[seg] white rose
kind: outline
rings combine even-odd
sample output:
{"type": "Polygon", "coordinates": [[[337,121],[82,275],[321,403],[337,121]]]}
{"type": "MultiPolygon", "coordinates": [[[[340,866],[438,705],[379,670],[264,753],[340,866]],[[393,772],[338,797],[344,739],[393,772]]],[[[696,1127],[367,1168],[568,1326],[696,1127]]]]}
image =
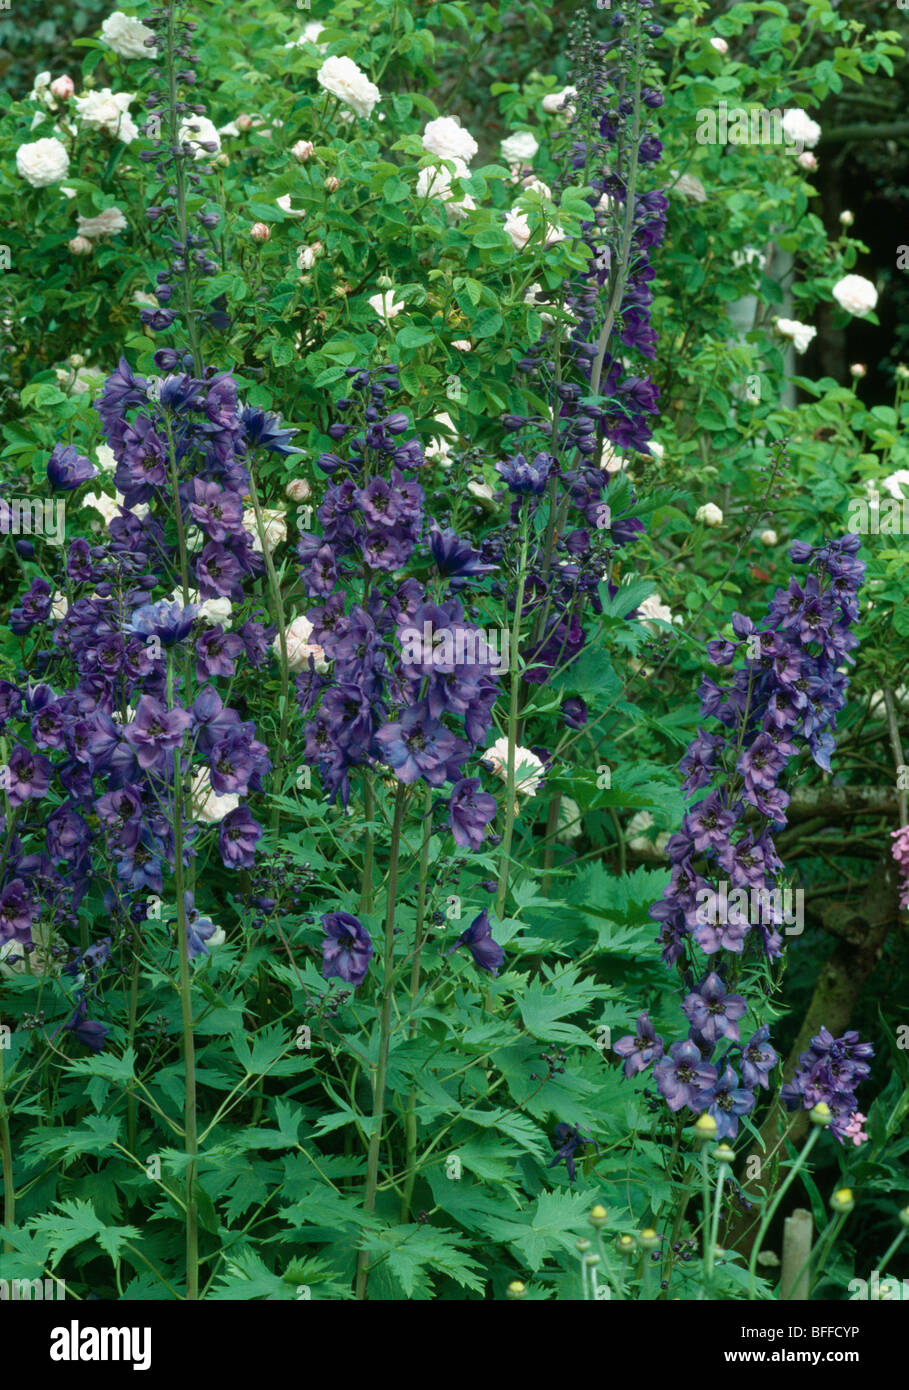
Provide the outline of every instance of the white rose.
{"type": "Polygon", "coordinates": [[[325,44],[319,45],[318,40],[324,30],[324,26],[319,21],[312,21],[306,25],[304,31],[296,41],[289,41],[284,44],[284,49],[291,49],[295,47],[302,47],[310,43],[316,45],[323,54],[329,45],[325,44]]]}
{"type": "Polygon", "coordinates": [[[843,210],[839,216],[839,220],[842,225],[847,228],[853,225],[855,220],[854,215],[850,210],[843,210]]]}
{"type": "Polygon", "coordinates": [[[802,323],[798,321],[779,318],[776,322],[776,327],[779,333],[793,342],[795,349],[798,353],[805,353],[816,335],[817,331],[814,327],[802,323]]]}
{"type": "Polygon", "coordinates": [[[119,56],[125,58],[148,58],[157,56],[154,47],[145,47],[145,39],[154,38],[154,32],[135,17],[128,16],[120,11],[114,11],[102,24],[101,35],[110,48],[119,56]]]}
{"type": "Polygon", "coordinates": [[[135,97],[135,93],[114,93],[109,87],[99,91],[92,91],[73,98],[79,120],[88,128],[102,130],[108,134],[119,137],[122,142],[128,144],[138,135],[138,130],[129,113],[128,108],[135,97]]]}
{"type": "Polygon", "coordinates": [[[51,615],[58,621],[62,621],[65,617],[70,607],[68,598],[63,591],[57,590],[54,593],[51,606],[51,615]]]}
{"type": "Polygon", "coordinates": [[[901,500],[909,497],[909,469],[900,469],[884,479],[881,485],[890,497],[901,500]]]}
{"type": "Polygon", "coordinates": [[[190,601],[199,605],[197,617],[208,626],[220,625],[224,627],[229,626],[233,611],[233,606],[230,598],[213,598],[198,604],[199,594],[190,594],[190,601]]]}
{"type": "Polygon", "coordinates": [[[800,144],[811,149],[817,145],[821,134],[821,126],[809,117],[806,112],[798,108],[792,108],[785,111],[782,120],[782,129],[785,137],[793,144],[800,144]]]}
{"type": "Polygon", "coordinates": [[[453,117],[440,117],[427,124],[423,131],[422,142],[424,150],[440,157],[469,164],[478,151],[477,143],[467,130],[462,127],[453,117]]]}
{"type": "Polygon", "coordinates": [[[120,503],[123,499],[118,492],[116,499],[102,493],[89,492],[84,495],[83,503],[98,512],[103,518],[105,525],[110,526],[111,521],[120,515],[120,503]]]}
{"type": "MultiPolygon", "coordinates": [[[[313,631],[313,624],[303,615],[293,620],[285,632],[288,666],[291,671],[303,671],[308,669],[311,656],[317,672],[324,673],[329,670],[323,648],[309,640],[313,631]]],[[[279,660],[281,655],[280,637],[276,636],[272,645],[279,660]]]]}
{"type": "Polygon", "coordinates": [[[321,242],[317,241],[308,246],[305,245],[300,247],[297,254],[297,265],[300,270],[310,270],[314,265],[316,260],[323,250],[323,246],[321,242]]]}
{"type": "Polygon", "coordinates": [[[75,255],[86,255],[91,254],[93,247],[93,243],[83,236],[76,236],[67,243],[69,251],[75,255]]]}
{"type": "Polygon", "coordinates": [[[472,351],[472,342],[468,339],[452,340],[451,347],[461,352],[468,352],[472,351]]]}
{"type": "Polygon", "coordinates": [[[818,167],[818,162],[816,157],[811,151],[804,151],[798,157],[798,163],[804,169],[810,172],[816,171],[818,167]]]}
{"type": "Polygon", "coordinates": [[[287,194],[281,196],[276,199],[277,204],[285,214],[291,217],[298,218],[302,218],[306,216],[306,210],[294,209],[291,206],[291,195],[287,194]]]}
{"type": "Polygon", "coordinates": [[[194,146],[195,152],[194,156],[197,161],[205,161],[218,155],[221,150],[220,134],[212,121],[207,116],[192,115],[182,122],[178,130],[178,140],[182,143],[188,143],[194,146]],[[212,152],[201,148],[201,142],[216,146],[212,152]]]}
{"type": "Polygon", "coordinates": [[[863,277],[850,273],[836,283],[832,291],[833,297],[840,306],[857,317],[861,317],[874,310],[878,299],[877,291],[872,283],[863,277]]]}
{"type": "Polygon", "coordinates": [[[311,487],[308,480],[301,478],[294,478],[286,485],[285,492],[287,496],[291,501],[299,503],[304,502],[311,496],[311,487]]]}
{"type": "Polygon", "coordinates": [[[664,446],[655,440],[650,440],[647,447],[651,455],[658,461],[663,459],[665,454],[664,446]]]}
{"type": "Polygon", "coordinates": [[[562,843],[570,843],[581,836],[583,832],[580,809],[576,801],[569,797],[563,795],[560,801],[558,812],[558,827],[556,839],[562,843]]]}
{"type": "Polygon", "coordinates": [[[306,162],[312,157],[315,151],[315,147],[312,141],[304,140],[299,140],[291,148],[291,153],[298,162],[306,162]]]}
{"type": "Polygon", "coordinates": [[[69,156],[63,143],[55,138],[45,138],[19,147],[16,156],[17,172],[34,187],[46,187],[66,177],[69,170],[69,156]]]}
{"type": "Polygon", "coordinates": [[[577,89],[569,85],[559,92],[547,94],[542,100],[542,109],[549,114],[559,113],[568,109],[566,104],[577,95],[577,89]]]}
{"type": "Polygon", "coordinates": [[[726,40],[719,36],[715,36],[710,39],[710,46],[714,48],[719,54],[725,55],[728,51],[728,44],[726,40]]]}
{"type": "Polygon", "coordinates": [[[538,142],[532,133],[528,131],[523,132],[516,132],[502,141],[500,147],[502,155],[506,162],[511,165],[532,161],[539,148],[538,142]]]}
{"type": "Polygon", "coordinates": [[[695,520],[709,527],[715,528],[723,525],[723,513],[721,509],[713,503],[706,503],[699,507],[695,514],[695,520]]]}
{"type": "Polygon", "coordinates": [[[466,194],[458,199],[451,190],[454,178],[468,177],[470,172],[468,166],[461,160],[455,160],[456,170],[454,174],[443,168],[428,167],[419,171],[416,188],[417,196],[422,198],[431,197],[443,202],[450,217],[459,219],[476,208],[476,204],[473,198],[466,194]]]}
{"type": "Polygon", "coordinates": [[[114,206],[91,218],[79,217],[78,222],[78,234],[89,239],[97,239],[101,237],[111,235],[124,230],[128,227],[127,221],[121,210],[114,206]]]}
{"type": "MultiPolygon", "coordinates": [[[[534,796],[543,779],[544,765],[540,758],[529,749],[519,746],[514,747],[514,764],[515,790],[519,795],[534,796]]],[[[491,764],[493,773],[507,783],[507,775],[509,744],[507,736],[502,736],[482,755],[482,760],[491,764]]]]}
{"type": "Polygon", "coordinates": [[[392,290],[371,296],[368,302],[378,316],[387,322],[397,316],[405,307],[404,303],[396,301],[392,290]]]}
{"type": "Polygon", "coordinates": [[[38,102],[51,110],[57,110],[57,105],[53,98],[52,92],[51,75],[49,71],[42,71],[36,75],[32,90],[29,94],[29,100],[38,102]]]}
{"type": "Polygon", "coordinates": [[[105,472],[113,472],[116,468],[117,464],[117,460],[113,450],[108,444],[99,444],[95,450],[96,460],[101,470],[105,472]]]}
{"type": "Polygon", "coordinates": [[[487,511],[494,506],[496,494],[494,488],[488,483],[482,480],[470,479],[467,484],[467,490],[487,511]]]}
{"type": "Polygon", "coordinates": [[[217,794],[211,786],[209,769],[202,768],[194,775],[191,790],[191,808],[193,816],[196,820],[209,824],[217,823],[230,813],[239,807],[240,799],[238,795],[233,793],[217,794]]]}
{"type": "Polygon", "coordinates": [[[551,199],[552,195],[551,188],[544,182],[535,176],[532,175],[522,180],[522,188],[525,192],[537,194],[546,199],[551,199]]]}
{"type": "MultiPolygon", "coordinates": [[[[516,250],[521,250],[531,238],[531,229],[527,216],[518,210],[512,208],[505,216],[504,228],[511,238],[516,250]]],[[[550,245],[565,239],[565,235],[562,230],[551,225],[547,225],[544,236],[545,245],[550,245]]]]}
{"type": "MultiPolygon", "coordinates": [[[[287,540],[287,531],[285,513],[279,509],[263,509],[262,514],[266,545],[270,554],[280,543],[287,540]]],[[[258,532],[255,510],[251,508],[243,512],[243,526],[251,534],[253,549],[262,554],[262,547],[258,532]]]]}
{"type": "Polygon", "coordinates": [[[759,540],[765,547],[770,548],[777,544],[778,538],[776,531],[771,528],[767,528],[760,533],[759,540]]]}
{"type": "Polygon", "coordinates": [[[362,118],[369,118],[374,107],[382,98],[379,90],[349,57],[332,56],[326,59],[317,73],[317,81],[327,91],[336,96],[362,118]]]}
{"type": "Polygon", "coordinates": [[[671,611],[667,605],[663,603],[657,592],[653,592],[638,607],[638,612],[644,627],[654,633],[659,633],[659,628],[655,626],[655,622],[672,623],[674,620],[671,611]]]}

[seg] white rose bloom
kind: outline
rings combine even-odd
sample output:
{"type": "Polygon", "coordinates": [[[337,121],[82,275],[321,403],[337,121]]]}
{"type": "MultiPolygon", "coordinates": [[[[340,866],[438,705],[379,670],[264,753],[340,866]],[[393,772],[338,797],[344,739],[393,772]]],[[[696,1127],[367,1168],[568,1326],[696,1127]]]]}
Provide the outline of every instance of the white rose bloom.
{"type": "Polygon", "coordinates": [[[238,795],[233,793],[217,794],[211,786],[209,770],[201,767],[193,777],[191,792],[191,811],[196,820],[209,824],[219,823],[230,813],[239,807],[240,799],[238,795]]]}
{"type": "Polygon", "coordinates": [[[327,50],[328,44],[319,44],[318,40],[324,30],[324,26],[319,21],[312,21],[305,26],[304,31],[296,41],[290,41],[284,44],[284,49],[291,49],[295,47],[302,47],[310,43],[316,45],[323,54],[327,50]]]}
{"type": "Polygon", "coordinates": [[[715,36],[710,39],[710,46],[714,48],[719,54],[725,55],[728,51],[728,44],[726,40],[719,36],[715,36]]]}
{"type": "Polygon", "coordinates": [[[128,223],[122,211],[114,206],[91,218],[79,217],[78,222],[78,234],[92,240],[105,236],[111,235],[127,229],[128,223]]]}
{"type": "Polygon", "coordinates": [[[664,458],[665,452],[664,446],[655,440],[650,440],[647,447],[652,456],[659,461],[664,458]]]}
{"type": "MultiPolygon", "coordinates": [[[[530,796],[535,795],[543,779],[544,765],[540,758],[530,750],[520,746],[514,746],[514,765],[515,791],[520,795],[530,796]]],[[[509,745],[507,736],[502,736],[482,755],[482,760],[491,764],[492,770],[503,782],[507,782],[508,753],[509,745]]]]}
{"type": "Polygon", "coordinates": [[[493,487],[485,481],[474,479],[470,479],[467,484],[467,490],[475,499],[488,509],[494,504],[496,495],[493,487]]]}
{"type": "Polygon", "coordinates": [[[290,500],[297,503],[304,502],[311,496],[311,486],[308,480],[301,478],[294,478],[286,485],[285,492],[290,500]]]}
{"type": "Polygon", "coordinates": [[[709,527],[715,528],[723,525],[723,513],[721,509],[713,503],[706,503],[699,507],[695,514],[695,520],[709,527]]]}
{"type": "Polygon", "coordinates": [[[57,590],[54,593],[51,606],[51,616],[58,621],[62,621],[65,617],[70,607],[68,598],[63,591],[57,590]]]}
{"type": "Polygon", "coordinates": [[[156,49],[145,46],[145,40],[154,37],[154,32],[135,17],[128,16],[120,11],[114,11],[102,24],[101,35],[110,48],[119,56],[125,58],[150,58],[156,56],[156,49]]]}
{"type": "Polygon", "coordinates": [[[569,85],[559,92],[547,94],[542,100],[542,109],[549,114],[554,114],[571,109],[566,104],[577,95],[577,89],[569,85]]]}
{"type": "MultiPolygon", "coordinates": [[[[451,452],[451,445],[447,437],[441,436],[434,436],[429,441],[426,448],[427,457],[437,458],[442,465],[448,465],[451,452]]],[[[442,426],[456,436],[458,432],[450,416],[443,412],[433,417],[434,423],[442,426]]]]}
{"type": "Polygon", "coordinates": [[[638,607],[638,612],[644,627],[654,633],[659,633],[660,629],[654,625],[657,621],[671,624],[674,620],[670,609],[662,600],[656,591],[645,599],[638,607]]]}
{"type": "Polygon", "coordinates": [[[44,138],[29,144],[20,145],[15,156],[18,174],[34,187],[45,187],[55,183],[66,177],[69,171],[69,156],[63,143],[55,138],[44,138]]]}
{"type": "MultiPolygon", "coordinates": [[[[217,626],[228,627],[233,614],[233,607],[231,599],[226,597],[208,599],[200,604],[198,591],[194,596],[190,594],[190,601],[198,605],[198,618],[208,626],[217,626]]],[[[182,603],[182,595],[179,599],[182,603]]]]}
{"type": "Polygon", "coordinates": [[[834,298],[839,305],[855,316],[862,317],[875,309],[878,298],[877,291],[872,283],[863,277],[849,273],[834,285],[832,292],[834,298]]]}
{"type": "Polygon", "coordinates": [[[900,469],[882,480],[881,486],[889,496],[898,500],[909,498],[909,469],[900,469]]]}
{"type": "Polygon", "coordinates": [[[215,157],[221,152],[221,140],[219,132],[212,121],[207,116],[192,115],[182,122],[178,130],[178,140],[182,143],[190,143],[194,148],[194,158],[198,161],[204,161],[215,157]],[[212,153],[200,147],[200,143],[213,144],[216,148],[212,153]]]}
{"type": "Polygon", "coordinates": [[[423,149],[442,158],[469,164],[478,151],[477,143],[467,130],[462,127],[453,117],[440,117],[427,124],[423,132],[422,141],[423,149]]]}
{"type": "Polygon", "coordinates": [[[624,469],[624,457],[617,453],[609,441],[604,441],[601,452],[599,464],[600,468],[610,474],[617,473],[624,469]]]}
{"type": "Polygon", "coordinates": [[[32,90],[29,94],[28,99],[39,103],[51,110],[57,110],[57,105],[51,90],[51,75],[49,71],[42,71],[36,75],[32,90]]]}
{"type": "Polygon", "coordinates": [[[815,171],[818,167],[818,162],[816,156],[809,151],[803,151],[798,157],[797,163],[804,169],[810,172],[815,171]]]}
{"type": "Polygon", "coordinates": [[[542,286],[539,282],[533,282],[524,293],[524,302],[538,311],[544,324],[552,324],[555,320],[551,311],[554,307],[552,303],[543,298],[544,292],[542,286]]]}
{"type": "MultiPolygon", "coordinates": [[[[521,250],[531,238],[532,232],[527,216],[518,210],[512,208],[505,216],[504,228],[511,238],[516,250],[521,250]]],[[[565,234],[561,229],[547,224],[544,240],[547,246],[565,239],[565,234]]]]}
{"type": "Polygon", "coordinates": [[[544,182],[535,176],[532,175],[522,180],[522,188],[525,192],[537,194],[546,199],[551,199],[552,195],[551,188],[544,182]]]}
{"type": "Polygon", "coordinates": [[[680,176],[674,174],[675,182],[670,188],[669,192],[676,192],[681,196],[686,197],[697,203],[703,203],[707,201],[707,193],[702,181],[693,175],[687,173],[680,176]]]}
{"type": "MultiPolygon", "coordinates": [[[[288,665],[291,671],[300,672],[308,669],[311,656],[316,672],[325,673],[329,669],[323,648],[309,640],[313,631],[313,625],[304,614],[292,621],[285,631],[288,665]]],[[[276,636],[272,645],[273,650],[280,661],[281,655],[280,637],[276,636]]]]}
{"type": "Polygon", "coordinates": [[[531,132],[525,131],[515,133],[503,140],[500,145],[502,156],[508,164],[513,165],[532,161],[539,148],[539,143],[531,132]]]}
{"type": "Polygon", "coordinates": [[[281,196],[276,199],[277,206],[288,215],[295,218],[302,218],[306,216],[306,210],[294,209],[291,206],[291,195],[287,194],[281,196]]]}
{"type": "Polygon", "coordinates": [[[821,126],[809,117],[806,112],[798,108],[792,108],[785,111],[782,120],[782,128],[784,134],[790,142],[803,145],[810,149],[814,148],[818,143],[821,133],[821,126]]]}
{"type": "Polygon", "coordinates": [[[323,247],[321,242],[317,241],[306,247],[306,245],[299,247],[297,255],[297,265],[300,270],[309,270],[313,267],[318,256],[322,253],[323,247]]]}
{"type": "Polygon", "coordinates": [[[131,303],[137,307],[159,307],[159,302],[156,296],[148,292],[136,290],[131,297],[131,303]]]}
{"type": "Polygon", "coordinates": [[[570,843],[581,836],[583,832],[580,809],[576,801],[569,797],[563,795],[560,801],[558,812],[558,827],[556,839],[563,843],[570,843]]]}
{"type": "Polygon", "coordinates": [[[380,91],[349,57],[332,56],[326,59],[317,73],[317,81],[327,91],[336,96],[362,118],[368,118],[381,98],[380,91]]]}
{"type": "Polygon", "coordinates": [[[472,342],[468,339],[460,339],[458,340],[453,340],[451,346],[455,349],[461,352],[468,352],[472,351],[472,342]]]}
{"type": "Polygon", "coordinates": [[[767,528],[760,533],[759,540],[765,547],[770,548],[776,545],[778,541],[777,532],[771,528],[767,528]]]}
{"type": "Polygon", "coordinates": [[[129,106],[135,97],[135,93],[114,93],[109,87],[99,91],[91,91],[74,98],[77,116],[84,126],[90,129],[98,129],[118,138],[127,145],[138,135],[138,130],[129,113],[129,106]]]}
{"type": "Polygon", "coordinates": [[[431,197],[444,203],[449,216],[458,219],[475,209],[476,204],[473,198],[466,194],[457,199],[452,190],[452,184],[455,178],[468,177],[470,172],[468,166],[461,160],[455,160],[456,168],[454,175],[445,168],[426,167],[419,172],[416,187],[417,196],[423,198],[431,197]]]}
{"type": "MultiPolygon", "coordinates": [[[[270,509],[262,508],[266,544],[270,554],[281,543],[287,540],[287,531],[285,513],[279,509],[270,509]]],[[[251,508],[243,512],[243,526],[250,533],[254,550],[262,554],[262,548],[257,528],[255,510],[251,508]]]]}
{"type": "Polygon", "coordinates": [[[776,322],[776,327],[779,333],[793,342],[795,349],[798,353],[804,353],[808,348],[816,335],[817,331],[814,327],[804,324],[798,321],[779,318],[776,322]]]}
{"type": "Polygon", "coordinates": [[[368,302],[376,314],[387,323],[401,312],[405,306],[403,302],[396,302],[393,291],[386,291],[370,297],[368,302]]]}
{"type": "Polygon", "coordinates": [[[90,492],[85,494],[83,500],[84,504],[92,508],[102,516],[105,525],[109,527],[111,521],[120,515],[120,506],[123,500],[121,495],[117,493],[115,498],[111,498],[107,494],[90,492]]]}
{"type": "Polygon", "coordinates": [[[113,450],[109,445],[102,443],[97,446],[95,452],[95,457],[100,469],[104,472],[113,472],[117,466],[117,460],[113,450]]]}

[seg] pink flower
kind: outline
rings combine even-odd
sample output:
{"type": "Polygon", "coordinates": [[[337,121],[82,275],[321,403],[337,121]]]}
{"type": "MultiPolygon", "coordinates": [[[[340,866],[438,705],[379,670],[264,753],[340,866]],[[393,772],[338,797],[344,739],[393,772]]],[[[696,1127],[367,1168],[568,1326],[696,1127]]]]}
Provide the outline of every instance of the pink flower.
{"type": "Polygon", "coordinates": [[[299,140],[291,147],[291,153],[296,160],[300,162],[305,162],[311,158],[314,153],[315,148],[313,142],[306,140],[299,140]]]}
{"type": "Polygon", "coordinates": [[[252,239],[258,242],[266,242],[270,237],[270,230],[266,223],[256,222],[251,226],[250,233],[252,239]]]}
{"type": "Polygon", "coordinates": [[[854,1144],[858,1146],[867,1141],[869,1137],[862,1127],[867,1120],[867,1117],[859,1112],[854,1112],[850,1114],[849,1121],[844,1134],[844,1138],[851,1139],[854,1144]]]}
{"type": "Polygon", "coordinates": [[[901,871],[903,882],[901,889],[900,904],[901,908],[909,910],[909,826],[905,826],[890,833],[893,839],[892,854],[894,859],[901,871]]]}
{"type": "Polygon", "coordinates": [[[75,86],[73,80],[70,76],[64,74],[54,79],[50,85],[50,90],[53,95],[60,99],[67,99],[72,96],[75,90],[75,86]]]}

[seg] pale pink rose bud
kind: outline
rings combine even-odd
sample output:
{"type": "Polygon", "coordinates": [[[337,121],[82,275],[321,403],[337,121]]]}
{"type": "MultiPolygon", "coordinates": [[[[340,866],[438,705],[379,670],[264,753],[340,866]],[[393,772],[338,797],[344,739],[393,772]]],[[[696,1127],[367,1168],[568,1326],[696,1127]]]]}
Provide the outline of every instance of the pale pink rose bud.
{"type": "Polygon", "coordinates": [[[853,225],[855,220],[854,215],[851,211],[845,210],[840,213],[839,218],[841,225],[848,228],[853,225]]]}
{"type": "Polygon", "coordinates": [[[332,193],[340,187],[340,180],[334,176],[329,176],[325,181],[325,187],[327,192],[332,193]]]}
{"type": "Polygon", "coordinates": [[[818,167],[818,162],[814,154],[810,151],[805,151],[798,156],[798,163],[801,168],[810,171],[815,171],[818,167]]]}
{"type": "Polygon", "coordinates": [[[867,373],[867,367],[861,363],[854,363],[849,368],[851,376],[856,379],[861,379],[865,377],[867,373]]]}
{"type": "Polygon", "coordinates": [[[313,142],[306,140],[298,140],[292,147],[291,152],[294,158],[300,162],[305,162],[312,158],[315,148],[313,142]]]}
{"type": "Polygon", "coordinates": [[[67,99],[72,96],[75,90],[75,86],[72,78],[68,75],[64,74],[54,79],[50,85],[50,90],[53,96],[60,99],[67,99]]]}
{"type": "Polygon", "coordinates": [[[285,489],[287,497],[292,501],[297,502],[304,502],[311,496],[311,488],[309,483],[306,479],[300,478],[290,480],[285,489]]]}
{"type": "Polygon", "coordinates": [[[248,131],[252,126],[253,121],[251,116],[247,114],[241,114],[236,119],[237,128],[242,131],[248,131]]]}
{"type": "Polygon", "coordinates": [[[92,252],[92,243],[88,238],[78,235],[69,241],[68,248],[71,253],[78,256],[87,255],[92,252]]]}
{"type": "Polygon", "coordinates": [[[721,37],[715,36],[710,39],[710,44],[718,53],[725,55],[728,51],[728,43],[721,37]]]}
{"type": "Polygon", "coordinates": [[[267,225],[261,222],[256,222],[251,226],[250,233],[252,239],[258,242],[265,242],[270,239],[270,230],[267,225]]]}

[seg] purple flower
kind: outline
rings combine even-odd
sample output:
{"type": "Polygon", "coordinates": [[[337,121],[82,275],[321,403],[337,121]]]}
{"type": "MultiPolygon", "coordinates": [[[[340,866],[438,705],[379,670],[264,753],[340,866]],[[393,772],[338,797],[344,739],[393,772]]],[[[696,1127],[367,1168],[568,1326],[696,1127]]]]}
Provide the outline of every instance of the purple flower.
{"type": "Polygon", "coordinates": [[[637,1035],[627,1035],[614,1044],[613,1051],[624,1059],[623,1074],[627,1079],[648,1067],[655,1059],[662,1057],[664,1050],[664,1043],[662,1038],[657,1034],[646,1010],[637,1017],[637,1035]]]}
{"type": "Polygon", "coordinates": [[[494,818],[497,812],[497,802],[493,796],[481,790],[481,781],[477,778],[463,778],[453,785],[449,802],[449,824],[455,841],[458,845],[476,850],[481,849],[485,836],[485,828],[494,818]]]}
{"type": "Polygon", "coordinates": [[[47,475],[52,487],[66,491],[73,490],[97,475],[97,469],[87,457],[80,455],[75,447],[71,445],[65,446],[58,443],[54,448],[47,466],[47,475]]]}
{"type": "Polygon", "coordinates": [[[705,1062],[699,1049],[693,1041],[689,1039],[671,1044],[668,1056],[662,1058],[654,1065],[654,1077],[657,1087],[671,1111],[676,1112],[684,1106],[696,1111],[702,1109],[701,1094],[714,1085],[717,1079],[716,1068],[705,1062]]]}
{"type": "Polygon", "coordinates": [[[219,851],[226,868],[250,868],[254,866],[257,841],[263,836],[263,829],[245,806],[240,806],[225,817],[221,822],[219,830],[219,851]]]}
{"type": "Polygon", "coordinates": [[[135,751],[140,767],[160,769],[164,753],[180,746],[187,728],[192,722],[192,717],[187,711],[177,708],[169,709],[159,701],[148,695],[144,695],[139,698],[133,721],[124,729],[124,735],[135,751]]]}
{"type": "Polygon", "coordinates": [[[7,794],[10,806],[14,808],[20,806],[30,799],[39,799],[46,795],[50,785],[52,766],[48,759],[42,755],[31,752],[28,748],[20,744],[13,749],[8,761],[9,788],[7,794]]]}
{"type": "Polygon", "coordinates": [[[538,495],[544,491],[555,460],[549,454],[541,450],[530,462],[520,453],[496,464],[496,468],[511,491],[519,495],[525,494],[538,495]]]}
{"type": "Polygon", "coordinates": [[[31,925],[38,913],[38,904],[31,899],[21,878],[16,878],[7,884],[0,893],[0,942],[15,940],[26,945],[31,943],[31,925]]]}
{"type": "Polygon", "coordinates": [[[406,709],[399,721],[384,726],[375,736],[381,757],[388,763],[400,781],[409,784],[421,777],[431,786],[440,786],[449,778],[449,767],[464,759],[469,751],[467,745],[437,720],[430,717],[425,706],[418,705],[406,709]]]}
{"type": "Polygon", "coordinates": [[[236,669],[236,660],[244,649],[244,643],[240,635],[225,632],[219,624],[204,633],[196,643],[196,677],[199,682],[204,682],[214,677],[231,677],[236,669]]]}
{"type": "Polygon", "coordinates": [[[564,1161],[570,1182],[574,1181],[576,1174],[575,1155],[579,1147],[583,1147],[592,1144],[598,1154],[599,1148],[590,1137],[584,1135],[580,1128],[559,1122],[555,1127],[551,1142],[557,1153],[547,1166],[549,1170],[564,1161]]]}
{"type": "Polygon", "coordinates": [[[741,996],[728,993],[717,972],[710,972],[696,990],[689,994],[682,1003],[682,1009],[694,1029],[706,1043],[714,1044],[721,1037],[726,1037],[737,1042],[740,1036],[737,1020],[743,1016],[747,1007],[745,1001],[741,996]]]}
{"type": "Polygon", "coordinates": [[[357,988],[365,978],[374,949],[372,941],[367,930],[356,917],[345,912],[323,914],[322,923],[326,936],[323,946],[323,965],[322,974],[324,978],[337,977],[357,988]]]}
{"type": "Polygon", "coordinates": [[[93,1052],[98,1053],[103,1050],[107,1035],[110,1030],[108,1026],[88,1019],[86,1001],[82,998],[67,1023],[63,1024],[63,1029],[70,1032],[85,1046],[93,1052]]]}
{"type": "Polygon", "coordinates": [[[467,946],[477,967],[496,977],[504,962],[505,957],[503,948],[493,940],[488,919],[488,912],[485,908],[460,936],[455,943],[445,954],[449,955],[463,946],[467,946]]]}
{"type": "Polygon", "coordinates": [[[708,1112],[717,1123],[717,1139],[734,1139],[738,1131],[738,1117],[751,1111],[756,1103],[753,1091],[741,1087],[737,1076],[733,1068],[727,1065],[723,1073],[712,1087],[701,1095],[700,1100],[703,1105],[709,1101],[708,1112]]]}
{"type": "Polygon", "coordinates": [[[741,1061],[742,1077],[746,1086],[752,1090],[759,1086],[769,1090],[769,1073],[777,1063],[777,1054],[769,1044],[769,1027],[764,1025],[757,1030],[743,1047],[741,1061]]]}

